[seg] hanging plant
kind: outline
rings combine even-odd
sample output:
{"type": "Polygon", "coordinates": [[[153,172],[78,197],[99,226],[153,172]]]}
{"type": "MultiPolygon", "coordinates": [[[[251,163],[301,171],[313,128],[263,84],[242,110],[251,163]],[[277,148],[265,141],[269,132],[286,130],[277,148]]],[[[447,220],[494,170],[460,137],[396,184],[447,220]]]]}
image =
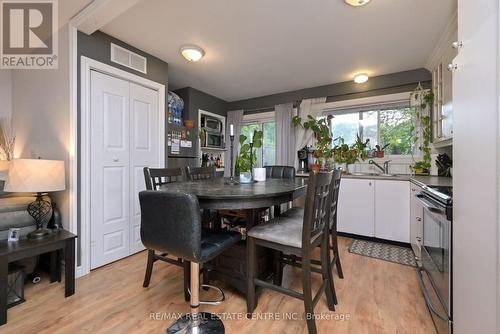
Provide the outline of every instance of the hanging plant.
{"type": "Polygon", "coordinates": [[[313,131],[316,142],[316,148],[314,154],[315,157],[318,161],[322,168],[327,169],[331,168],[332,162],[332,138],[331,131],[329,126],[330,122],[333,117],[331,114],[326,117],[322,117],[317,119],[310,115],[308,115],[306,120],[302,121],[302,119],[298,116],[294,116],[292,119],[292,124],[295,126],[301,126],[305,129],[313,131]]]}
{"type": "Polygon", "coordinates": [[[431,127],[431,114],[430,110],[434,100],[434,95],[432,91],[423,89],[420,82],[417,87],[410,95],[410,105],[415,109],[415,125],[412,129],[414,134],[413,138],[414,144],[419,144],[419,140],[421,139],[418,149],[422,152],[422,160],[416,162],[412,154],[412,156],[414,163],[411,167],[416,174],[429,174],[431,166],[431,150],[430,145],[432,136],[431,127]]]}

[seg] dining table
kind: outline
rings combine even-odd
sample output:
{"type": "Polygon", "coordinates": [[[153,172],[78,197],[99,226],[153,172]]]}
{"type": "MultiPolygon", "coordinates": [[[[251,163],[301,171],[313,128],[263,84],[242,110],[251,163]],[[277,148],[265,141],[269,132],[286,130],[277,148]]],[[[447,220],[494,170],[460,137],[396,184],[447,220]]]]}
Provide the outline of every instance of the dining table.
{"type": "MultiPolygon", "coordinates": [[[[248,184],[240,183],[233,183],[227,178],[218,177],[203,180],[174,182],[161,186],[159,190],[165,191],[195,194],[198,199],[200,210],[239,210],[245,212],[244,229],[247,231],[259,222],[259,212],[266,208],[277,207],[284,203],[290,202],[300,197],[305,196],[307,188],[307,178],[282,179],[274,178],[248,184]]],[[[247,285],[247,267],[246,242],[242,240],[215,259],[207,268],[207,275],[211,279],[217,279],[225,282],[246,295],[247,285]]],[[[273,259],[275,255],[265,248],[258,251],[258,276],[268,278],[273,272],[273,259]]]]}

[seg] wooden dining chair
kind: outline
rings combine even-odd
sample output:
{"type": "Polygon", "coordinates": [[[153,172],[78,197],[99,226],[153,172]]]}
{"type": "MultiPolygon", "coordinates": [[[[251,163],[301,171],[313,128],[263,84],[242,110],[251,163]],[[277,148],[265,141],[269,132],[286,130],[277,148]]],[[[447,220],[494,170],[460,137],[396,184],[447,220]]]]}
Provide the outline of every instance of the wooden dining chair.
{"type": "MultiPolygon", "coordinates": [[[[337,232],[337,218],[338,198],[340,189],[341,175],[341,170],[334,170],[330,186],[330,191],[331,195],[329,201],[328,224],[329,228],[327,232],[328,238],[328,248],[327,261],[325,262],[321,260],[311,259],[310,263],[316,266],[315,271],[320,270],[316,267],[320,267],[325,263],[327,263],[329,276],[332,287],[333,295],[335,304],[338,303],[335,291],[332,272],[334,267],[336,267],[339,278],[344,279],[338,247],[337,232]],[[330,257],[330,250],[333,254],[333,257],[330,257]]],[[[291,253],[279,253],[275,259],[274,283],[281,286],[283,273],[283,265],[291,265],[300,268],[302,261],[301,257],[291,253]]],[[[300,209],[295,209],[289,214],[299,217],[304,215],[304,210],[300,209]]]]}
{"type": "MultiPolygon", "coordinates": [[[[272,165],[270,166],[265,166],[266,172],[266,179],[294,179],[296,175],[295,167],[291,166],[272,165]]],[[[281,212],[281,205],[275,205],[273,208],[273,216],[279,216],[281,212]]]]}
{"type": "Polygon", "coordinates": [[[203,167],[192,167],[188,166],[184,169],[186,170],[186,175],[188,180],[192,181],[203,180],[212,179],[216,177],[216,168],[215,166],[203,167]]]}
{"type": "Polygon", "coordinates": [[[257,226],[249,230],[247,237],[248,278],[247,301],[247,317],[251,316],[257,304],[256,286],[268,288],[295,298],[303,300],[309,334],[317,333],[314,315],[314,308],[324,291],[326,294],[328,307],[331,311],[335,310],[333,286],[330,281],[331,275],[328,274],[328,243],[329,215],[330,211],[329,204],[331,200],[330,186],[333,172],[311,172],[309,177],[305,208],[303,216],[296,215],[294,209],[290,210],[273,220],[257,226]],[[279,286],[258,278],[256,274],[256,250],[259,246],[286,253],[297,253],[301,254],[302,283],[303,289],[302,293],[279,286]],[[325,264],[317,271],[311,264],[312,255],[316,248],[321,246],[321,262],[325,264]],[[322,274],[322,283],[317,293],[313,296],[311,284],[313,272],[318,272],[322,274]]]}
{"type": "Polygon", "coordinates": [[[146,188],[148,190],[158,190],[163,185],[184,180],[184,175],[181,168],[154,168],[144,167],[143,171],[144,173],[146,188]]]}
{"type": "MultiPolygon", "coordinates": [[[[179,182],[185,179],[184,174],[181,168],[154,168],[144,167],[143,171],[144,173],[146,188],[148,190],[160,190],[160,187],[175,182],[179,182]]],[[[184,268],[184,292],[185,300],[188,301],[190,297],[189,293],[190,275],[190,263],[179,258],[170,258],[167,253],[156,254],[154,249],[148,249],[148,255],[147,264],[143,286],[144,287],[148,287],[150,283],[153,268],[153,264],[158,260],[184,268]]]]}

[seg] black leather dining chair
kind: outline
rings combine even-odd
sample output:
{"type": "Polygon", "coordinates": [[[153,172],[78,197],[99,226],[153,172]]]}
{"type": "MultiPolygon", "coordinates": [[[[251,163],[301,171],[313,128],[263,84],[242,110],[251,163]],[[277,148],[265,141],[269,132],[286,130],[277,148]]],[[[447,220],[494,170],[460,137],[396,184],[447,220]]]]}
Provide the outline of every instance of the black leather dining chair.
{"type": "Polygon", "coordinates": [[[330,204],[332,195],[330,191],[331,187],[332,172],[311,172],[309,178],[304,212],[302,216],[296,214],[298,210],[290,210],[268,222],[257,226],[249,230],[247,236],[248,267],[247,316],[252,315],[257,303],[256,286],[272,289],[298,299],[303,300],[306,314],[307,327],[310,334],[316,333],[316,326],[314,318],[314,307],[320,298],[321,294],[325,291],[327,298],[327,303],[330,310],[335,311],[334,290],[328,270],[328,239],[330,204]],[[258,246],[285,253],[299,253],[301,257],[302,281],[303,289],[302,293],[291,290],[256,277],[256,250],[258,246]],[[325,264],[319,270],[322,276],[322,283],[317,293],[313,296],[311,285],[311,272],[318,272],[311,264],[312,254],[317,246],[321,247],[321,262],[325,264]]]}
{"type": "Polygon", "coordinates": [[[241,234],[234,232],[206,230],[202,229],[200,209],[196,195],[164,191],[150,191],[146,190],[139,193],[141,212],[141,228],[140,233],[143,244],[148,248],[174,255],[190,263],[191,270],[190,289],[190,304],[191,312],[177,320],[167,329],[166,333],[224,333],[224,326],[221,320],[213,314],[198,311],[200,304],[218,305],[224,301],[224,294],[221,289],[208,285],[202,285],[203,287],[217,289],[221,295],[218,300],[210,301],[200,301],[199,296],[200,285],[199,281],[200,273],[200,264],[213,260],[218,255],[241,239],[241,234]]]}
{"type": "Polygon", "coordinates": [[[266,178],[280,178],[291,179],[295,178],[296,171],[294,166],[281,166],[273,165],[271,166],[265,166],[266,172],[266,178]]]}
{"type": "MultiPolygon", "coordinates": [[[[185,175],[181,168],[154,168],[144,167],[143,171],[144,173],[146,189],[149,190],[160,190],[160,187],[175,182],[179,182],[185,180],[185,175]]],[[[188,292],[189,288],[190,264],[186,261],[184,261],[180,258],[175,259],[168,256],[168,253],[157,254],[154,249],[148,249],[148,256],[146,270],[143,285],[146,289],[149,286],[152,274],[153,265],[156,261],[160,261],[172,264],[184,268],[184,292],[185,300],[188,301],[190,297],[188,292]]]]}

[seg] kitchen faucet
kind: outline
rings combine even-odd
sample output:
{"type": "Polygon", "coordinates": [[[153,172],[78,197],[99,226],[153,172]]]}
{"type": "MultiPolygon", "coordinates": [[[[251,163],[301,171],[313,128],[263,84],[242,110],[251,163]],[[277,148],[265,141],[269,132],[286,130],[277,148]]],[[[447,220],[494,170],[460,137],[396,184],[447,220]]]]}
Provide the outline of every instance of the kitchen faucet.
{"type": "Polygon", "coordinates": [[[389,174],[389,162],[392,160],[388,160],[383,163],[383,167],[373,160],[369,160],[368,164],[372,164],[382,171],[385,174],[389,174]]]}

